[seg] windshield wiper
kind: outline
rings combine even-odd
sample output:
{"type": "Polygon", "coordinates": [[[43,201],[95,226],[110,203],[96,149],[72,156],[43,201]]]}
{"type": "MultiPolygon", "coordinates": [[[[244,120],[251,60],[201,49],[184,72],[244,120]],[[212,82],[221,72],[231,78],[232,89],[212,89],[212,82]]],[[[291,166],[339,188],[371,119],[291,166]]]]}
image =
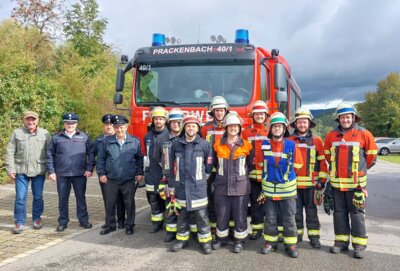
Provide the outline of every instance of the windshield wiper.
{"type": "Polygon", "coordinates": [[[174,105],[179,105],[181,104],[175,101],[152,101],[150,102],[142,102],[138,103],[138,104],[150,106],[153,105],[165,106],[174,105]]]}

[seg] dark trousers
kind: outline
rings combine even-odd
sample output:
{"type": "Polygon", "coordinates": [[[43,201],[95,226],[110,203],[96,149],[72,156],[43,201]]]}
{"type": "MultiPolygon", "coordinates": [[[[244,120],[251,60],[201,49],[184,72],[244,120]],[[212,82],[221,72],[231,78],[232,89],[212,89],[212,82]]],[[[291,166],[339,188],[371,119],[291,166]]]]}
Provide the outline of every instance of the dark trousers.
{"type": "Polygon", "coordinates": [[[319,237],[320,224],[317,211],[317,208],[314,202],[314,191],[313,187],[308,189],[297,189],[297,197],[296,201],[297,209],[295,217],[296,219],[296,223],[298,231],[298,234],[302,235],[304,231],[304,222],[303,211],[305,208],[306,220],[306,224],[308,232],[308,237],[319,237]]]}
{"type": "Polygon", "coordinates": [[[234,238],[239,241],[244,239],[248,236],[247,229],[247,216],[249,196],[248,195],[242,196],[231,196],[221,195],[217,193],[214,193],[215,210],[217,217],[217,229],[216,234],[219,239],[223,239],[229,236],[229,222],[232,213],[235,226],[234,224],[234,238]]]}
{"type": "MultiPolygon", "coordinates": [[[[118,193],[118,194],[116,211],[118,224],[124,224],[126,219],[126,211],[124,202],[123,197],[121,192],[118,193]]],[[[104,188],[105,184],[101,182],[99,182],[103,199],[104,205],[104,209],[106,209],[106,203],[105,190],[104,188]]]]}
{"type": "Polygon", "coordinates": [[[356,244],[365,245],[366,247],[367,241],[367,236],[365,222],[365,209],[357,209],[352,203],[354,191],[348,191],[342,192],[334,188],[334,215],[333,213],[334,224],[335,240],[340,241],[349,242],[349,234],[351,234],[353,238],[353,245],[356,244]]]}
{"type": "MultiPolygon", "coordinates": [[[[172,214],[166,215],[165,219],[166,225],[166,231],[172,233],[176,233],[177,231],[177,217],[175,213],[173,212],[172,214]]],[[[165,200],[165,206],[167,206],[170,202],[170,198],[167,198],[167,200],[165,200]]]]}
{"type": "Polygon", "coordinates": [[[133,227],[135,220],[135,202],[134,198],[136,190],[135,182],[133,180],[125,182],[121,184],[114,182],[109,180],[104,186],[105,193],[106,199],[106,217],[105,221],[106,227],[115,228],[116,226],[116,219],[115,217],[116,207],[119,195],[121,194],[123,199],[126,210],[127,215],[125,223],[125,227],[133,227]]]}
{"type": "Polygon", "coordinates": [[[263,204],[258,204],[257,199],[262,191],[262,187],[261,183],[256,181],[256,180],[251,179],[250,184],[251,182],[250,204],[251,202],[251,220],[250,224],[253,230],[263,230],[264,224],[264,209],[263,204]]]}
{"type": "Polygon", "coordinates": [[[265,240],[273,245],[276,245],[278,241],[278,212],[282,219],[284,243],[287,245],[297,244],[297,230],[295,221],[296,205],[296,199],[289,199],[276,201],[269,199],[267,199],[264,205],[265,212],[265,216],[264,235],[265,240]]]}
{"type": "Polygon", "coordinates": [[[210,223],[210,227],[212,228],[216,228],[216,221],[217,221],[214,203],[214,193],[213,184],[215,180],[216,174],[214,171],[213,173],[211,173],[207,181],[207,186],[208,206],[208,215],[210,223]]]}
{"type": "Polygon", "coordinates": [[[198,232],[198,239],[200,243],[208,243],[212,240],[208,217],[207,212],[207,208],[202,209],[188,212],[186,208],[182,208],[180,211],[180,214],[177,219],[177,229],[178,227],[176,239],[179,241],[189,241],[189,233],[190,225],[188,225],[194,222],[190,221],[194,218],[198,232]]]}
{"type": "Polygon", "coordinates": [[[163,223],[164,215],[165,209],[166,211],[165,205],[165,201],[160,197],[158,193],[153,192],[149,192],[147,191],[146,193],[148,201],[150,205],[151,209],[151,219],[152,223],[157,224],[161,224],[163,223]]]}
{"type": "Polygon", "coordinates": [[[87,224],[89,220],[85,196],[86,190],[87,178],[83,176],[67,177],[61,176],[57,176],[57,190],[59,198],[59,216],[58,220],[59,224],[64,225],[68,224],[69,220],[69,211],[68,207],[71,185],[73,188],[76,200],[77,217],[81,225],[82,224],[87,224]]]}

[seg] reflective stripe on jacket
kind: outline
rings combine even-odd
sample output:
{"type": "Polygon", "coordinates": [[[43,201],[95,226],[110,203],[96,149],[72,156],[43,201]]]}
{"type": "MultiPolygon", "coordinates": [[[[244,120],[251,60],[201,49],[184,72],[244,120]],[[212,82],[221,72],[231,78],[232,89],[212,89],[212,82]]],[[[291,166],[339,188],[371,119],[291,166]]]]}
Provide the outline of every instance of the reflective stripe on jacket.
{"type": "Polygon", "coordinates": [[[173,141],[171,148],[171,161],[170,166],[173,170],[169,171],[168,180],[168,186],[175,188],[175,194],[177,201],[182,207],[186,207],[188,211],[198,210],[207,207],[208,203],[207,192],[207,175],[210,174],[212,166],[212,159],[210,146],[207,142],[198,135],[197,135],[195,140],[191,142],[186,142],[185,136],[181,137],[177,140],[173,141]]]}
{"type": "Polygon", "coordinates": [[[303,163],[300,151],[293,141],[285,139],[281,141],[275,141],[267,140],[262,142],[263,158],[263,174],[262,189],[265,196],[274,200],[279,200],[292,198],[296,198],[297,194],[297,183],[295,169],[300,169],[303,165],[303,163]]]}
{"type": "Polygon", "coordinates": [[[253,158],[252,164],[249,170],[249,176],[250,180],[254,180],[258,182],[262,182],[263,153],[261,149],[262,142],[268,139],[269,127],[265,124],[253,124],[243,130],[243,135],[242,133],[243,138],[247,140],[252,144],[253,148],[254,157],[253,158]]]}
{"type": "Polygon", "coordinates": [[[355,189],[357,186],[366,187],[367,179],[367,169],[371,168],[376,163],[377,147],[373,136],[369,131],[362,127],[356,125],[352,128],[344,133],[339,127],[328,133],[325,140],[324,149],[326,159],[330,167],[330,180],[332,187],[333,187],[342,191],[347,191],[355,189]]]}
{"type": "Polygon", "coordinates": [[[166,128],[161,131],[152,130],[144,136],[144,141],[147,158],[149,162],[149,165],[145,167],[145,175],[146,191],[151,192],[158,193],[158,186],[163,176],[162,172],[162,168],[155,154],[155,146],[158,144],[157,141],[165,136],[168,136],[169,132],[167,128],[166,128]]]}
{"type": "Polygon", "coordinates": [[[327,178],[327,165],[325,159],[322,139],[319,137],[312,134],[310,129],[305,136],[299,136],[296,131],[287,139],[294,141],[299,149],[300,149],[304,165],[297,172],[297,187],[300,189],[311,188],[315,186],[316,182],[325,183],[327,178]]]}
{"type": "Polygon", "coordinates": [[[214,185],[216,193],[223,195],[236,196],[248,195],[250,192],[250,184],[248,174],[248,169],[251,165],[253,157],[251,150],[252,150],[252,145],[246,140],[240,137],[238,141],[231,148],[227,142],[227,138],[223,137],[220,141],[216,141],[214,145],[216,172],[216,177],[214,185]]]}

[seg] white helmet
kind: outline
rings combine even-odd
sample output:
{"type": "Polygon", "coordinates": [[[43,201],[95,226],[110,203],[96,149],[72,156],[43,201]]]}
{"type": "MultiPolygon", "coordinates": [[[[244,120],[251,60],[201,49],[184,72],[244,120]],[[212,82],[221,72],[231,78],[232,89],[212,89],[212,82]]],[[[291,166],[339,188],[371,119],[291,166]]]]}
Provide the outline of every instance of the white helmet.
{"type": "Polygon", "coordinates": [[[226,126],[236,124],[239,125],[241,128],[243,122],[239,115],[235,112],[230,112],[232,113],[228,113],[224,120],[224,127],[228,127],[226,126]]]}
{"type": "Polygon", "coordinates": [[[252,116],[255,113],[259,113],[257,112],[263,113],[263,112],[267,114],[268,115],[269,110],[267,105],[264,101],[260,100],[258,100],[254,102],[252,109],[252,116]]]}
{"type": "Polygon", "coordinates": [[[168,122],[172,121],[173,120],[178,120],[182,121],[184,116],[184,114],[182,110],[178,108],[172,108],[169,112],[169,117],[168,122]]]}
{"type": "Polygon", "coordinates": [[[306,118],[310,120],[310,124],[309,128],[313,128],[317,125],[316,124],[313,120],[313,116],[311,112],[308,108],[302,107],[300,107],[296,110],[293,121],[290,124],[291,127],[294,128],[295,128],[295,123],[297,120],[298,119],[302,118],[306,118]]]}
{"type": "Polygon", "coordinates": [[[362,120],[361,119],[357,114],[357,111],[353,104],[349,103],[351,102],[344,102],[346,101],[342,102],[337,106],[335,114],[335,120],[338,121],[340,115],[347,114],[353,114],[355,117],[355,121],[356,123],[362,120]]]}
{"type": "Polygon", "coordinates": [[[212,98],[209,108],[209,112],[208,113],[210,116],[214,117],[214,115],[213,110],[215,109],[222,108],[226,109],[227,113],[228,113],[229,106],[224,97],[220,96],[216,96],[212,98]]]}

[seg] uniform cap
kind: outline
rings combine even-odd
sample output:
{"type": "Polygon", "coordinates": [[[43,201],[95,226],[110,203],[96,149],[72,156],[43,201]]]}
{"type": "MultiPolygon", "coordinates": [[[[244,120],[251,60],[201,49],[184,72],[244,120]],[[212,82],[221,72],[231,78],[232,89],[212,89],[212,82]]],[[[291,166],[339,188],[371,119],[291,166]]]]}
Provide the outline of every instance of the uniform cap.
{"type": "Polygon", "coordinates": [[[107,123],[111,123],[111,118],[114,116],[111,114],[106,114],[102,117],[102,121],[105,125],[107,123]]]}
{"type": "Polygon", "coordinates": [[[77,114],[70,112],[66,112],[68,113],[65,113],[62,117],[63,122],[79,122],[79,118],[77,114]]]}
{"type": "Polygon", "coordinates": [[[111,119],[111,123],[114,125],[124,125],[128,123],[129,123],[129,121],[125,116],[119,115],[114,115],[111,119]]]}

